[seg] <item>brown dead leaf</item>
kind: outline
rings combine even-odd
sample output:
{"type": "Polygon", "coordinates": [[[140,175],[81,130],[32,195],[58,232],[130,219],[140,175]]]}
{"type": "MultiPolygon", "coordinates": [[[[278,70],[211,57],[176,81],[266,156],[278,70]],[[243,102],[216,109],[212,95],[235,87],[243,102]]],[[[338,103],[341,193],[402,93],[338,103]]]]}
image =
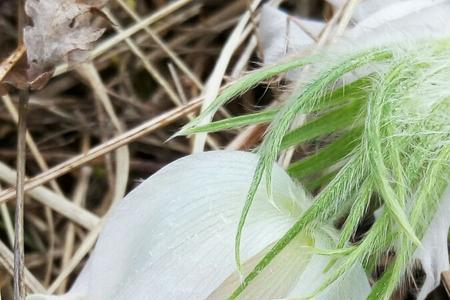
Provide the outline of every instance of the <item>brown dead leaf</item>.
{"type": "Polygon", "coordinates": [[[87,57],[87,51],[91,49],[94,42],[100,38],[105,29],[96,27],[91,23],[96,11],[108,1],[106,0],[27,0],[24,9],[33,22],[33,26],[27,26],[24,30],[24,42],[27,49],[28,67],[28,80],[36,85],[42,86],[50,76],[55,66],[61,63],[78,63],[84,61],[87,57]]]}

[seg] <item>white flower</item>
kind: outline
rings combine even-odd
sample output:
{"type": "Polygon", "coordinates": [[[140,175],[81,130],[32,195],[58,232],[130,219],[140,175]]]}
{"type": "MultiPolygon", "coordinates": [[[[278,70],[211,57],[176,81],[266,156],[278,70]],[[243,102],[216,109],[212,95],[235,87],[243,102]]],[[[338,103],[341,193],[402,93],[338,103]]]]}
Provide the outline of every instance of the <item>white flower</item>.
{"type": "MultiPolygon", "coordinates": [[[[351,51],[355,48],[367,47],[391,43],[406,42],[423,38],[437,38],[450,36],[450,2],[445,0],[361,0],[353,14],[353,22],[340,40],[331,46],[338,50],[351,51]]],[[[313,47],[315,41],[310,36],[317,33],[318,28],[325,25],[317,22],[293,17],[268,5],[264,5],[261,18],[260,33],[265,63],[271,64],[281,60],[286,56],[298,54],[302,55],[313,47]]],[[[448,235],[450,223],[450,187],[442,198],[440,206],[422,241],[423,247],[417,249],[414,256],[421,264],[426,276],[425,281],[418,296],[418,300],[422,300],[440,284],[440,276],[443,271],[449,270],[448,235]]],[[[327,0],[336,7],[346,4],[347,0],[327,0]]],[[[299,71],[288,73],[287,79],[293,81],[297,80],[299,71]]],[[[354,80],[360,74],[353,74],[349,79],[354,80]]]]}
{"type": "Polygon", "coordinates": [[[419,260],[426,275],[426,278],[424,283],[417,298],[419,300],[424,300],[430,292],[432,292],[440,283],[441,273],[450,270],[448,244],[448,238],[450,223],[450,188],[448,188],[443,197],[435,215],[422,240],[423,247],[420,248],[415,252],[414,257],[419,260]]]}
{"type": "MultiPolygon", "coordinates": [[[[240,214],[257,162],[257,155],[243,152],[216,151],[192,155],[173,162],[146,180],[119,203],[110,216],[86,265],[68,294],[60,296],[30,295],[27,300],[94,300],[225,299],[240,284],[240,278],[237,273],[234,258],[234,241],[240,214]]],[[[281,252],[242,293],[239,299],[267,299],[303,297],[315,291],[326,277],[324,270],[331,258],[314,254],[312,247],[329,248],[333,246],[336,234],[332,229],[324,228],[311,236],[300,235],[281,252]]],[[[299,186],[278,166],[273,167],[273,200],[276,207],[269,200],[263,187],[259,189],[244,229],[241,252],[246,274],[263,255],[287,230],[311,203],[308,194],[299,186]]],[[[363,300],[371,290],[362,267],[356,266],[344,276],[321,293],[316,299],[329,300],[334,299],[363,300]]]]}
{"type": "MultiPolygon", "coordinates": [[[[339,41],[334,42],[335,50],[352,51],[358,48],[369,47],[386,43],[407,41],[413,39],[446,37],[450,36],[450,3],[445,0],[361,0],[361,3],[357,5],[353,16],[353,21],[339,41]]],[[[319,37],[325,26],[323,22],[316,21],[290,16],[284,12],[269,5],[265,5],[262,9],[259,31],[263,50],[264,64],[272,64],[278,62],[286,56],[304,54],[314,48],[314,43],[319,37]]],[[[346,0],[327,0],[334,5],[338,6],[347,2],[346,0]]],[[[292,80],[297,78],[287,76],[292,80]]]]}

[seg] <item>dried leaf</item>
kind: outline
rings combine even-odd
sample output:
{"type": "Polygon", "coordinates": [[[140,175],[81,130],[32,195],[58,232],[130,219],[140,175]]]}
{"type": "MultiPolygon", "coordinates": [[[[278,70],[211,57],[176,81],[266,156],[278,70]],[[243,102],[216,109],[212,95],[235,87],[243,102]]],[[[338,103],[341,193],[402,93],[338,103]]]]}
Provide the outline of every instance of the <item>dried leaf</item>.
{"type": "Polygon", "coordinates": [[[92,23],[93,16],[97,14],[98,9],[105,4],[107,0],[61,0],[57,1],[49,0],[26,0],[25,10],[28,16],[32,19],[33,25],[27,26],[24,30],[24,42],[27,49],[28,67],[28,78],[31,83],[38,81],[44,81],[53,70],[55,66],[63,62],[72,63],[78,63],[84,61],[87,57],[87,51],[91,49],[95,41],[99,39],[106,29],[96,27],[92,23]]]}

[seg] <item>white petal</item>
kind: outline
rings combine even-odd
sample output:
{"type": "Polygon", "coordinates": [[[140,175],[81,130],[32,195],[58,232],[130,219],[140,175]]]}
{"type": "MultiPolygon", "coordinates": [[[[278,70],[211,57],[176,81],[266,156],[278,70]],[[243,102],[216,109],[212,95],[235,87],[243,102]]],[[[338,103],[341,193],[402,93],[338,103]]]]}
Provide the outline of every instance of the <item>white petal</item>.
{"type": "Polygon", "coordinates": [[[385,43],[412,40],[416,40],[422,38],[441,37],[449,35],[450,31],[449,27],[450,23],[448,16],[450,12],[450,5],[443,0],[412,0],[408,1],[399,1],[386,6],[360,22],[352,29],[345,34],[345,40],[349,43],[354,44],[356,38],[363,47],[374,46],[385,43]]]}
{"type": "Polygon", "coordinates": [[[36,294],[27,296],[26,299],[27,300],[82,300],[86,298],[84,296],[77,293],[69,293],[71,294],[67,294],[60,296],[40,295],[36,294]]]}
{"type": "MultiPolygon", "coordinates": [[[[361,265],[355,265],[341,277],[315,297],[316,300],[361,300],[366,299],[370,293],[371,289],[367,276],[361,265]]],[[[340,264],[340,260],[336,261],[332,268],[325,273],[324,271],[333,257],[314,254],[310,262],[300,278],[297,285],[290,293],[287,298],[292,299],[300,299],[315,292],[334,270],[340,264]]],[[[326,234],[316,234],[316,242],[315,247],[322,248],[328,248],[336,246],[333,237],[333,232],[326,234]]]]}
{"type": "Polygon", "coordinates": [[[379,25],[384,24],[390,21],[400,19],[412,13],[419,12],[424,9],[428,8],[435,5],[443,3],[446,0],[419,0],[397,1],[384,1],[366,1],[359,5],[358,8],[363,8],[366,13],[366,17],[359,22],[358,25],[370,28],[373,28],[379,25]],[[372,9],[365,9],[365,7],[372,7],[372,9]]]}
{"type": "MultiPolygon", "coordinates": [[[[313,246],[313,241],[299,234],[281,253],[279,253],[274,259],[249,285],[238,298],[239,300],[270,299],[275,299],[285,297],[295,286],[308,264],[312,256],[311,246],[313,246]]],[[[235,271],[207,300],[222,300],[227,298],[240,284],[240,277],[235,271]]],[[[254,257],[246,263],[244,273],[253,270],[254,266],[259,262],[267,251],[263,251],[261,254],[254,257]]]]}
{"type": "Polygon", "coordinates": [[[304,50],[309,46],[315,43],[314,38],[317,38],[324,26],[323,22],[307,20],[298,18],[294,18],[285,13],[280,10],[269,5],[264,5],[261,11],[261,15],[259,29],[260,40],[263,49],[264,63],[269,64],[276,63],[287,55],[300,52],[304,50]]]}
{"type": "MultiPolygon", "coordinates": [[[[369,17],[383,8],[393,3],[407,1],[405,0],[361,0],[358,4],[353,14],[352,18],[357,21],[361,21],[369,17]]],[[[348,2],[347,0],[326,0],[337,9],[348,2]]]]}
{"type": "MultiPolygon", "coordinates": [[[[167,166],[146,180],[119,203],[107,222],[87,265],[70,292],[85,294],[83,300],[92,299],[101,300],[156,299],[205,299],[235,271],[234,252],[234,240],[238,221],[257,162],[257,156],[251,153],[218,151],[198,154],[181,159],[167,166]]],[[[269,202],[263,183],[249,214],[243,234],[242,257],[244,262],[265,250],[282,236],[310,203],[304,191],[293,183],[285,171],[278,167],[274,167],[273,179],[276,208],[269,202]]]]}
{"type": "Polygon", "coordinates": [[[441,273],[450,270],[448,246],[448,236],[450,224],[450,188],[448,188],[443,197],[439,206],[436,214],[426,232],[422,242],[423,247],[417,249],[414,255],[415,258],[421,261],[422,267],[426,275],[425,281],[418,295],[417,299],[422,300],[440,284],[441,273]]]}
{"type": "MultiPolygon", "coordinates": [[[[238,300],[271,299],[300,299],[313,293],[327,278],[328,273],[323,272],[330,261],[331,257],[314,254],[311,246],[322,248],[334,247],[337,234],[333,229],[326,232],[321,230],[315,233],[314,239],[298,236],[275,258],[267,268],[263,270],[243,292],[238,300]]],[[[344,276],[317,295],[314,299],[319,300],[365,300],[370,292],[370,286],[366,275],[360,264],[349,270],[344,276]]],[[[239,285],[239,278],[237,274],[234,274],[208,300],[215,299],[224,299],[239,285]]],[[[260,256],[249,262],[248,270],[251,270],[261,257],[260,256]]],[[[333,272],[333,268],[328,272],[333,272]]]]}

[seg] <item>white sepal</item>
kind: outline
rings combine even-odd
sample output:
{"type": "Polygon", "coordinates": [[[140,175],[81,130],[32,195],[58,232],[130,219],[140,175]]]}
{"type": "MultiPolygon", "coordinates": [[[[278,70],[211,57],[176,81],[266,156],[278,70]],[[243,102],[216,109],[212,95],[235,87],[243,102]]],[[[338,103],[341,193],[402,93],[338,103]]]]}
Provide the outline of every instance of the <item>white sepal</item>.
{"type": "MultiPolygon", "coordinates": [[[[364,270],[359,262],[353,266],[334,282],[326,288],[313,299],[318,300],[339,300],[343,299],[350,300],[359,300],[366,299],[370,293],[371,288],[364,270]]],[[[343,261],[342,259],[338,259],[327,271],[329,264],[334,258],[334,256],[330,256],[314,254],[302,275],[299,279],[296,287],[290,293],[287,298],[291,300],[296,299],[302,299],[316,292],[321,286],[343,261]]],[[[334,230],[322,228],[315,233],[315,247],[324,249],[329,248],[335,248],[337,234],[334,230]]]]}
{"type": "MultiPolygon", "coordinates": [[[[259,36],[263,52],[263,58],[264,64],[273,64],[278,62],[287,56],[294,54],[298,54],[307,51],[311,46],[315,44],[317,38],[324,27],[324,22],[315,21],[293,17],[280,10],[269,5],[264,5],[261,10],[261,15],[259,29],[259,36]]],[[[292,79],[296,77],[292,71],[292,74],[288,74],[287,78],[292,79]]]]}
{"type": "MultiPolygon", "coordinates": [[[[165,299],[206,299],[236,271],[234,256],[234,241],[239,218],[257,162],[257,156],[251,153],[218,151],[188,156],[168,165],[141,184],[120,202],[109,217],[87,264],[68,295],[56,299],[65,300],[81,299],[86,300],[165,299]]],[[[275,166],[273,172],[273,196],[277,209],[270,203],[263,185],[257,193],[244,228],[241,252],[243,262],[256,261],[258,256],[280,238],[310,204],[309,198],[301,187],[297,186],[281,167],[275,166]]],[[[287,291],[285,286],[279,286],[266,282],[266,286],[277,296],[287,291]]],[[[297,251],[299,262],[310,256],[297,251]]],[[[44,296],[35,299],[55,299],[44,296]]],[[[302,268],[294,271],[301,275],[302,268]]]]}
{"type": "Polygon", "coordinates": [[[426,275],[425,281],[417,297],[418,300],[424,300],[430,292],[431,292],[440,284],[441,274],[442,272],[450,270],[448,246],[448,236],[450,224],[450,188],[448,188],[443,197],[437,211],[422,240],[422,247],[415,251],[414,258],[420,261],[423,269],[426,275]]]}

